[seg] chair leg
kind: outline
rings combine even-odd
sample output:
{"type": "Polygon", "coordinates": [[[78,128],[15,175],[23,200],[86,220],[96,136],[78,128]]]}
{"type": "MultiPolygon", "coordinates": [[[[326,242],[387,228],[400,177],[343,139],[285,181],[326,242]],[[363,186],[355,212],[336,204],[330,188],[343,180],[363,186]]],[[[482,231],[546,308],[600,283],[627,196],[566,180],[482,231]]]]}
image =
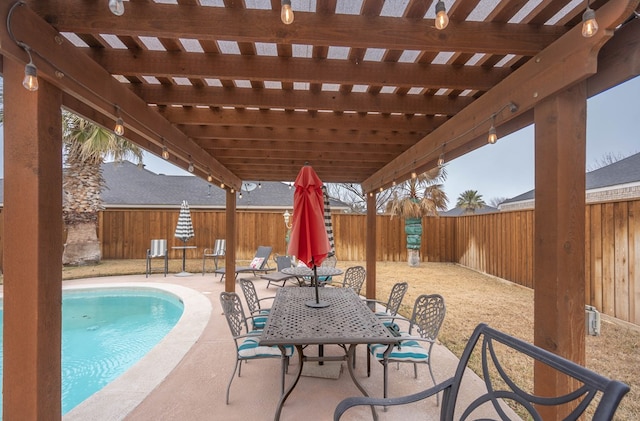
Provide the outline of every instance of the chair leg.
{"type": "Polygon", "coordinates": [[[203,254],[202,263],[202,276],[206,275],[205,274],[205,264],[206,258],[203,254]]]}
{"type": "MultiPolygon", "coordinates": [[[[383,398],[387,399],[388,383],[388,361],[384,360],[382,360],[383,368],[383,398]]],[[[386,412],[386,408],[385,406],[385,410],[386,412]]]]}
{"type": "Polygon", "coordinates": [[[146,278],[148,278],[150,271],[150,261],[148,256],[147,255],[146,264],[146,278]]]}
{"type": "Polygon", "coordinates": [[[238,369],[239,364],[241,364],[241,360],[237,360],[235,366],[234,364],[234,369],[232,375],[228,384],[226,396],[226,403],[228,406],[229,402],[230,388],[233,380],[235,376],[235,374],[238,369]]]}
{"type": "Polygon", "coordinates": [[[371,351],[368,345],[367,347],[367,377],[370,377],[370,362],[371,358],[370,353],[371,355],[371,351]]]}
{"type": "MultiPolygon", "coordinates": [[[[429,359],[428,365],[430,373],[434,386],[436,385],[435,377],[434,376],[431,365],[430,366],[430,361],[429,359]]],[[[437,393],[436,396],[437,402],[438,407],[439,405],[439,393],[437,393]]]]}

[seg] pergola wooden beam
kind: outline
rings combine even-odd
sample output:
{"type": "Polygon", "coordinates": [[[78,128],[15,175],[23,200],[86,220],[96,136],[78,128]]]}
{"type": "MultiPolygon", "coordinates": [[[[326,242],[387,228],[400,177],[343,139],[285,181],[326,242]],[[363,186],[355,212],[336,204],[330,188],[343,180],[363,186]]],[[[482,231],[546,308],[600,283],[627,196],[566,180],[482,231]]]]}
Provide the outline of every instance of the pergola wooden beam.
{"type": "Polygon", "coordinates": [[[40,14],[54,17],[50,23],[61,32],[68,31],[93,35],[114,34],[135,37],[145,36],[207,40],[231,39],[241,42],[254,42],[336,46],[345,46],[364,49],[373,47],[395,50],[457,51],[465,53],[510,54],[529,56],[537,54],[565,32],[565,28],[547,25],[527,25],[503,23],[461,22],[451,22],[446,33],[436,30],[432,20],[337,14],[325,15],[313,13],[296,12],[296,26],[283,26],[280,20],[279,11],[155,4],[151,8],[144,2],[128,2],[127,13],[122,16],[115,16],[104,11],[104,5],[100,2],[86,2],[82,8],[75,7],[72,0],[49,2],[30,0],[29,5],[40,14]]]}
{"type": "Polygon", "coordinates": [[[315,110],[333,110],[344,111],[415,114],[416,113],[454,115],[472,103],[474,99],[470,97],[461,97],[410,95],[399,97],[392,94],[348,93],[335,92],[287,91],[265,89],[258,94],[253,90],[241,88],[229,88],[207,87],[196,88],[188,86],[131,85],[132,91],[146,102],[162,105],[176,104],[194,106],[243,107],[315,110]]]}
{"type": "Polygon", "coordinates": [[[278,127],[269,128],[259,127],[198,126],[191,125],[179,127],[188,137],[198,139],[198,143],[203,146],[209,144],[206,140],[215,139],[215,145],[229,144],[221,140],[250,140],[261,141],[265,145],[269,144],[274,146],[286,145],[290,142],[302,142],[352,144],[365,144],[378,145],[378,147],[388,146],[396,152],[402,152],[405,148],[414,144],[416,140],[421,138],[425,133],[421,132],[360,130],[356,131],[344,128],[340,129],[297,129],[278,127]]]}
{"type": "Polygon", "coordinates": [[[382,130],[419,131],[429,132],[445,122],[449,118],[444,116],[404,115],[357,113],[314,112],[304,111],[264,110],[184,107],[173,107],[163,106],[158,110],[164,117],[174,124],[187,125],[207,125],[267,127],[283,126],[281,127],[320,129],[347,127],[354,130],[382,130]]]}
{"type": "Polygon", "coordinates": [[[492,68],[472,66],[452,66],[441,64],[422,64],[391,62],[366,62],[356,63],[339,60],[321,60],[309,58],[291,58],[260,56],[236,56],[187,52],[165,52],[140,50],[134,53],[124,50],[90,50],[86,53],[111,73],[119,75],[148,75],[158,77],[211,78],[241,80],[325,83],[361,85],[380,85],[413,88],[418,87],[429,88],[468,89],[486,91],[512,72],[509,68],[492,68]]]}

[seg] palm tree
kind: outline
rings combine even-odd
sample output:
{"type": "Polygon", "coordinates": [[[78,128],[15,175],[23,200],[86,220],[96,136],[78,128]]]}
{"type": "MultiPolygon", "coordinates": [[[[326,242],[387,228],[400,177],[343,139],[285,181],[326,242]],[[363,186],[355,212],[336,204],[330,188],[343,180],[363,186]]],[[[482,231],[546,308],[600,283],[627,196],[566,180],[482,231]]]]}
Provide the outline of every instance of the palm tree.
{"type": "Polygon", "coordinates": [[[98,213],[104,206],[100,194],[104,184],[101,165],[105,159],[121,160],[131,158],[140,164],[143,157],[141,149],[110,131],[87,121],[73,114],[64,112],[63,117],[63,137],[65,169],[63,177],[63,218],[68,235],[63,254],[63,265],[81,265],[98,263],[101,258],[100,244],[97,237],[98,213]]]}
{"type": "Polygon", "coordinates": [[[486,206],[481,194],[480,194],[475,190],[466,190],[460,194],[455,205],[465,210],[465,213],[475,213],[476,210],[482,208],[486,206]]]}
{"type": "Polygon", "coordinates": [[[391,215],[405,218],[405,232],[407,236],[408,265],[412,267],[419,267],[422,229],[422,217],[427,216],[438,216],[438,210],[446,210],[448,201],[446,194],[442,189],[446,174],[444,167],[437,167],[408,180],[399,187],[387,205],[387,210],[391,215]]]}

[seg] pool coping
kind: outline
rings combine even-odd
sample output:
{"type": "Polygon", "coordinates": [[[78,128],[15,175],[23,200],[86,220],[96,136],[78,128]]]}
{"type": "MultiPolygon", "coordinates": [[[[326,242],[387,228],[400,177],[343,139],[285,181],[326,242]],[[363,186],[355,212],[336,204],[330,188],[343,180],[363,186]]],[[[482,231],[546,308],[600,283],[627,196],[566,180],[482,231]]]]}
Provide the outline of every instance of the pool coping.
{"type": "Polygon", "coordinates": [[[150,351],[146,355],[123,374],[64,415],[64,421],[109,420],[121,420],[141,403],[174,369],[200,337],[209,322],[212,306],[210,300],[200,292],[190,288],[174,284],[146,282],[115,282],[113,283],[94,283],[81,285],[63,286],[63,290],[93,289],[100,288],[116,288],[120,287],[163,290],[179,297],[184,304],[184,312],[172,330],[150,351]]]}

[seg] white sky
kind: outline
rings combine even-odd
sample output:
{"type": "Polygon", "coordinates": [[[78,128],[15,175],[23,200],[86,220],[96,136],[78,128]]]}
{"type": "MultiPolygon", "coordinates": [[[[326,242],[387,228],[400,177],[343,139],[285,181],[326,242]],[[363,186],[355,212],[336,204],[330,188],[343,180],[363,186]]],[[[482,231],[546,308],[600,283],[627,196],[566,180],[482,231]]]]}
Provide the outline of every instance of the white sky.
{"type": "MultiPolygon", "coordinates": [[[[534,188],[534,131],[532,125],[515,133],[500,139],[495,145],[487,145],[471,153],[447,163],[448,176],[444,186],[449,199],[450,208],[454,207],[457,198],[465,189],[477,190],[487,203],[497,197],[511,198],[534,188]]],[[[640,151],[640,76],[588,100],[587,117],[587,168],[607,154],[622,155],[627,156],[640,151]]],[[[150,171],[171,175],[191,175],[185,171],[151,154],[145,154],[144,163],[150,171]]],[[[0,130],[0,143],[3,143],[3,132],[0,130]]],[[[3,165],[0,168],[0,174],[3,174],[3,165]]],[[[3,164],[3,150],[0,150],[2,157],[3,164]]]]}

